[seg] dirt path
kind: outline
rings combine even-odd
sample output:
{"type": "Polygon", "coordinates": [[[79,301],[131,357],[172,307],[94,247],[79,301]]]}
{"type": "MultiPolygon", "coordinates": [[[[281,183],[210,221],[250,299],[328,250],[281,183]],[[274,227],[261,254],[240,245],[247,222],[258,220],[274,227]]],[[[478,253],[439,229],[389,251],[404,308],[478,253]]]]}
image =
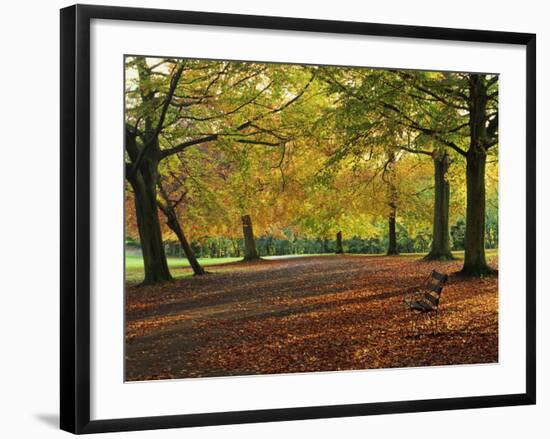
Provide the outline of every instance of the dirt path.
{"type": "Polygon", "coordinates": [[[415,335],[410,330],[410,317],[402,303],[403,291],[421,282],[433,268],[452,274],[460,268],[461,262],[430,263],[407,257],[324,256],[272,260],[253,263],[235,263],[208,269],[222,271],[203,277],[186,278],[154,287],[127,286],[126,311],[126,379],[133,380],[357,369],[493,362],[498,361],[497,314],[497,278],[467,279],[452,275],[442,297],[440,332],[433,336],[428,325],[415,335]]]}

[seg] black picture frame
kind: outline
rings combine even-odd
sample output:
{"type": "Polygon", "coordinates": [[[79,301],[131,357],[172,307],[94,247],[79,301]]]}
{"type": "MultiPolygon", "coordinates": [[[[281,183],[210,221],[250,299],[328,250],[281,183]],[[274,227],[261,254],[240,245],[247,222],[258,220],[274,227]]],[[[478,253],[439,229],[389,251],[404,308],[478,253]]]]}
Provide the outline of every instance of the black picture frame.
{"type": "Polygon", "coordinates": [[[535,180],[536,108],[536,38],[535,34],[320,20],[120,7],[76,5],[61,10],[61,83],[61,244],[61,351],[60,424],[62,429],[76,434],[167,428],[341,417],[535,404],[536,394],[535,286],[536,282],[535,180]],[[90,420],[90,149],[90,23],[92,19],[119,20],[298,31],[471,42],[500,43],[526,46],[526,108],[527,186],[526,203],[526,358],[525,393],[436,399],[259,410],[216,413],[187,414],[119,419],[90,420]]]}

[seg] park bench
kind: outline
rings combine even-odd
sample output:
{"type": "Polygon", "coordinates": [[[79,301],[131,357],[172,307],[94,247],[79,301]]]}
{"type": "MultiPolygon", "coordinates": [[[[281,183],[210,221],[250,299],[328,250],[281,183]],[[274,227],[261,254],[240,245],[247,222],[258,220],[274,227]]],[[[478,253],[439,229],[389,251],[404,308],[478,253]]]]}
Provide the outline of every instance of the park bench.
{"type": "Polygon", "coordinates": [[[421,316],[428,317],[432,324],[433,333],[435,334],[437,330],[439,305],[441,293],[445,284],[448,280],[448,275],[433,270],[428,276],[422,285],[415,287],[414,292],[409,297],[405,298],[404,302],[411,314],[411,323],[413,332],[415,331],[417,319],[421,316]],[[433,326],[435,323],[435,330],[433,326]]]}

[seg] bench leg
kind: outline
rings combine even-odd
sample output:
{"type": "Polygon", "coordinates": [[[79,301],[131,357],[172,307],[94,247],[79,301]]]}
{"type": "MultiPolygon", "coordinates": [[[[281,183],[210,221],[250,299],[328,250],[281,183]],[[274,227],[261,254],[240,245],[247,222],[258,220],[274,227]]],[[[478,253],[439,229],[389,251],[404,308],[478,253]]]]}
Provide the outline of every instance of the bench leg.
{"type": "Polygon", "coordinates": [[[418,320],[422,317],[426,318],[425,317],[424,314],[426,313],[418,312],[416,312],[414,318],[414,336],[419,335],[418,322],[419,324],[418,320]]]}
{"type": "Polygon", "coordinates": [[[412,336],[416,335],[417,323],[418,316],[416,312],[412,311],[411,310],[412,315],[410,317],[410,330],[411,336],[412,336]]]}

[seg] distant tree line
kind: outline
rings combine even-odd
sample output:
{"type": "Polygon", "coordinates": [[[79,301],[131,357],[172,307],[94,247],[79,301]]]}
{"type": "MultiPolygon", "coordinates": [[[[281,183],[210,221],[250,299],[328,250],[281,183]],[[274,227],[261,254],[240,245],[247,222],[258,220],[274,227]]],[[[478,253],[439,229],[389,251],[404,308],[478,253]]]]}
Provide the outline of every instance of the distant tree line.
{"type": "MultiPolygon", "coordinates": [[[[256,246],[260,257],[271,256],[321,254],[332,254],[337,253],[338,247],[336,239],[308,238],[283,239],[268,235],[256,237],[256,246]]],[[[206,237],[199,242],[194,240],[190,245],[195,255],[199,258],[207,258],[244,257],[244,238],[206,237]]],[[[342,239],[344,252],[351,254],[386,254],[388,247],[388,236],[365,238],[354,236],[342,239]]],[[[410,236],[406,228],[397,223],[397,248],[400,253],[428,253],[431,248],[431,235],[429,230],[410,236]]],[[[452,251],[463,251],[464,247],[466,226],[464,218],[460,218],[450,227],[450,243],[452,251]]],[[[487,249],[493,249],[498,248],[498,218],[488,215],[486,219],[486,233],[485,240],[487,249]]],[[[185,253],[178,241],[165,241],[165,251],[167,256],[185,258],[185,253]]],[[[127,248],[139,249],[139,242],[127,237],[127,248]]]]}

